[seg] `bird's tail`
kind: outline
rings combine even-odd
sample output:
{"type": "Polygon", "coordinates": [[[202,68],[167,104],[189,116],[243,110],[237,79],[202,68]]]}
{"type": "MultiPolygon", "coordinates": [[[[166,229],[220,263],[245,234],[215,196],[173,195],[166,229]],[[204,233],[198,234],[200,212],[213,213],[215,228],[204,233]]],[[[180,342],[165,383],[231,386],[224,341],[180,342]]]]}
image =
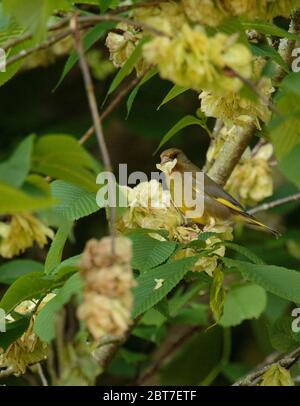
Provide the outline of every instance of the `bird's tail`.
{"type": "Polygon", "coordinates": [[[258,220],[253,216],[245,212],[243,212],[236,217],[238,217],[245,223],[249,225],[252,225],[261,228],[267,232],[271,233],[277,240],[281,235],[278,231],[271,228],[264,224],[258,220]]]}

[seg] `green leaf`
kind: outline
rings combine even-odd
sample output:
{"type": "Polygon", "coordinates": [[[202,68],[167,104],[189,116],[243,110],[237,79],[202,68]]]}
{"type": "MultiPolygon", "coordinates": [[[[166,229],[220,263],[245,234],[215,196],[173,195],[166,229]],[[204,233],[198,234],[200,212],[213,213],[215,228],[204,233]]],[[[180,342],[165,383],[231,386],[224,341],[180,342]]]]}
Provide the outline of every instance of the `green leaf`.
{"type": "Polygon", "coordinates": [[[134,233],[127,235],[131,240],[133,244],[133,254],[132,267],[143,272],[147,270],[155,267],[166,261],[173,253],[177,245],[175,242],[167,241],[161,241],[151,237],[148,234],[134,233]]]}
{"type": "Polygon", "coordinates": [[[6,351],[9,346],[20,337],[22,336],[22,335],[27,329],[29,325],[30,319],[28,318],[22,318],[14,322],[6,323],[6,331],[4,332],[0,332],[0,348],[4,351],[6,351]]]}
{"type": "Polygon", "coordinates": [[[39,35],[40,36],[46,33],[47,27],[47,23],[48,19],[52,13],[56,10],[66,10],[70,9],[70,3],[65,0],[30,0],[30,2],[22,0],[3,0],[3,6],[4,10],[7,14],[11,16],[22,26],[31,32],[39,35]]]}
{"type": "Polygon", "coordinates": [[[42,294],[46,294],[53,284],[53,282],[51,279],[47,279],[43,273],[39,272],[31,272],[17,279],[8,289],[5,293],[0,302],[0,308],[4,310],[8,314],[21,302],[29,299],[36,298],[42,294]]]}
{"type": "Polygon", "coordinates": [[[0,180],[12,186],[18,187],[22,185],[29,172],[31,164],[31,155],[32,153],[34,136],[29,136],[24,139],[15,150],[10,158],[6,161],[0,164],[0,180]]]}
{"type": "Polygon", "coordinates": [[[299,288],[300,284],[300,272],[282,267],[271,265],[255,264],[234,260],[227,258],[221,258],[227,268],[235,268],[242,273],[245,278],[261,286],[270,292],[283,298],[296,303],[300,303],[300,292],[299,288]]]}
{"type": "Polygon", "coordinates": [[[6,215],[18,213],[26,211],[36,211],[48,208],[54,204],[54,200],[50,197],[35,197],[23,192],[22,190],[9,186],[3,183],[0,183],[0,197],[1,195],[0,204],[0,214],[6,214],[6,215]]]}
{"type": "Polygon", "coordinates": [[[172,290],[176,286],[197,260],[200,256],[196,256],[183,259],[162,265],[143,273],[137,280],[138,286],[134,291],[135,297],[135,303],[133,313],[134,318],[147,310],[156,304],[172,290]],[[156,281],[160,279],[160,285],[156,281]]]}
{"type": "Polygon", "coordinates": [[[58,229],[52,242],[46,258],[45,265],[45,274],[49,274],[60,264],[65,244],[73,226],[73,222],[64,222],[58,229]]]}
{"type": "Polygon", "coordinates": [[[53,212],[54,211],[64,218],[69,221],[73,221],[89,215],[96,212],[100,209],[96,202],[96,197],[95,193],[88,192],[85,190],[79,187],[60,180],[58,180],[51,183],[51,188],[53,197],[60,203],[52,208],[53,212]]]}
{"type": "Polygon", "coordinates": [[[183,87],[175,84],[170,90],[164,98],[160,104],[157,108],[158,111],[163,105],[164,105],[186,91],[190,89],[189,88],[183,87]]]}
{"type": "Polygon", "coordinates": [[[121,0],[98,0],[99,5],[102,13],[106,12],[109,8],[113,8],[112,9],[119,5],[120,1],[121,0]]]}
{"type": "Polygon", "coordinates": [[[290,74],[285,77],[281,83],[280,90],[276,98],[276,108],[282,113],[278,116],[275,116],[269,124],[268,129],[270,136],[275,148],[276,157],[280,160],[289,154],[296,145],[300,144],[300,107],[299,109],[300,101],[300,73],[291,72],[290,74]]]}
{"type": "Polygon", "coordinates": [[[289,371],[281,366],[277,363],[278,364],[273,364],[262,376],[262,381],[261,386],[294,386],[294,384],[289,371]]]}
{"type": "Polygon", "coordinates": [[[55,297],[48,302],[42,309],[37,316],[35,320],[34,327],[34,332],[39,336],[41,340],[45,342],[49,342],[55,338],[55,317],[57,313],[65,304],[69,302],[73,295],[80,293],[83,286],[83,283],[78,273],[72,276],[68,279],[64,285],[58,292],[55,297]]]}
{"type": "Polygon", "coordinates": [[[186,307],[181,309],[177,315],[174,320],[174,323],[190,325],[194,325],[198,326],[203,325],[207,325],[208,323],[208,312],[209,308],[208,305],[204,304],[196,303],[194,303],[190,305],[192,306],[186,307]]]}
{"type": "Polygon", "coordinates": [[[210,308],[213,314],[216,321],[218,322],[220,319],[223,313],[224,307],[225,293],[223,288],[224,278],[224,274],[221,268],[217,267],[214,271],[212,284],[210,290],[210,308]]]}
{"type": "Polygon", "coordinates": [[[259,20],[251,21],[240,20],[242,25],[246,30],[251,29],[255,30],[261,33],[266,35],[270,35],[278,37],[287,38],[287,39],[299,41],[300,39],[299,35],[291,33],[283,29],[272,23],[271,23],[264,21],[257,21],[259,20]]]}
{"type": "Polygon", "coordinates": [[[262,264],[264,263],[261,258],[260,259],[257,255],[247,248],[231,242],[227,242],[225,241],[223,245],[228,248],[242,255],[248,259],[255,264],[262,264]]]}
{"type": "Polygon", "coordinates": [[[135,64],[137,63],[141,56],[143,46],[148,39],[147,37],[143,37],[139,42],[123,66],[119,71],[113,80],[110,86],[107,94],[103,103],[104,104],[108,96],[119,86],[126,76],[127,76],[131,73],[134,68],[135,64]]]}
{"type": "Polygon", "coordinates": [[[38,172],[55,178],[61,179],[67,182],[73,183],[91,192],[95,192],[99,189],[96,184],[96,177],[93,173],[96,169],[95,161],[76,140],[75,138],[67,135],[48,135],[39,138],[34,148],[33,161],[33,169],[38,172]]]}
{"type": "Polygon", "coordinates": [[[130,94],[127,100],[127,112],[126,119],[127,119],[131,111],[133,103],[141,86],[145,84],[147,82],[154,76],[156,75],[158,71],[157,70],[156,68],[153,68],[147,72],[143,78],[135,87],[130,94]]]}
{"type": "Polygon", "coordinates": [[[17,260],[13,260],[6,263],[0,266],[0,283],[9,285],[16,281],[18,278],[31,272],[43,272],[44,267],[42,263],[28,259],[19,259],[17,260]]]}
{"type": "Polygon", "coordinates": [[[235,326],[239,324],[243,321],[248,319],[259,318],[266,306],[267,300],[266,294],[265,290],[261,287],[257,285],[253,284],[248,284],[241,286],[236,286],[229,290],[226,295],[224,306],[224,311],[222,316],[219,322],[223,327],[235,326]]]}
{"type": "Polygon", "coordinates": [[[263,43],[259,44],[250,44],[251,48],[252,51],[255,56],[260,57],[269,58],[283,68],[284,71],[288,73],[289,72],[289,68],[288,64],[287,64],[276,50],[271,46],[267,44],[263,43]]]}
{"type": "MultiPolygon", "coordinates": [[[[106,31],[113,28],[116,24],[115,22],[103,22],[98,24],[94,27],[84,36],[83,41],[83,46],[85,51],[89,50],[98,40],[102,38],[106,31]]],[[[73,51],[70,55],[64,67],[63,71],[59,80],[53,91],[57,89],[63,81],[67,75],[75,65],[79,58],[77,52],[73,51]]]]}
{"type": "Polygon", "coordinates": [[[60,278],[61,275],[64,274],[66,269],[73,269],[77,270],[79,268],[79,264],[81,256],[82,255],[78,255],[68,258],[60,263],[51,273],[53,275],[58,275],[55,277],[60,278]]]}
{"type": "Polygon", "coordinates": [[[294,333],[292,330],[292,325],[294,318],[287,316],[283,315],[285,316],[280,317],[269,327],[269,331],[270,341],[273,347],[276,351],[283,352],[289,352],[293,350],[299,346],[299,340],[297,340],[297,334],[299,338],[299,333],[294,333]]]}
{"type": "Polygon", "coordinates": [[[202,120],[190,115],[187,115],[178,121],[163,137],[159,145],[155,151],[154,154],[156,154],[159,149],[170,140],[173,136],[186,127],[192,125],[198,125],[202,127],[203,128],[205,128],[202,120]]]}
{"type": "MultiPolygon", "coordinates": [[[[289,180],[295,184],[299,189],[300,187],[300,162],[299,158],[300,150],[300,144],[299,144],[295,146],[283,157],[283,158],[279,163],[279,167],[282,172],[286,177],[289,180]]],[[[300,125],[300,120],[299,123],[300,125]]]]}

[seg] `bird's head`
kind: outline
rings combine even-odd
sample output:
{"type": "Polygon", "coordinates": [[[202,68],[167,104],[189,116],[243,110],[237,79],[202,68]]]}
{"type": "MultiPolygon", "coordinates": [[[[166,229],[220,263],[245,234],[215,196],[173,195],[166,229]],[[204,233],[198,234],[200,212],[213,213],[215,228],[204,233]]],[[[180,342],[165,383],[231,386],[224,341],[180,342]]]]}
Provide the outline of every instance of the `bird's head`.
{"type": "Polygon", "coordinates": [[[161,153],[160,157],[161,159],[161,163],[162,165],[168,163],[168,162],[172,162],[176,159],[175,163],[176,162],[181,162],[179,163],[189,162],[188,158],[186,156],[180,149],[176,148],[169,148],[161,153]]]}

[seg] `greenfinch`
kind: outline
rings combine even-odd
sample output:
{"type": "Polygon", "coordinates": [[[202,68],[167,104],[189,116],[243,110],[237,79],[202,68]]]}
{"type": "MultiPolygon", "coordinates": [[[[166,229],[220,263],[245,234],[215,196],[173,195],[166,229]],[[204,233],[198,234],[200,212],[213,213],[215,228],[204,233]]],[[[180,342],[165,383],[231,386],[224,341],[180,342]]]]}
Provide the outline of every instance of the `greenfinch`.
{"type": "Polygon", "coordinates": [[[164,172],[167,186],[170,190],[171,198],[175,205],[186,218],[194,222],[203,226],[213,226],[216,224],[222,224],[225,222],[240,221],[244,223],[264,230],[271,233],[278,239],[280,233],[270,228],[246,212],[242,205],[228,193],[224,191],[222,187],[215,182],[200,170],[197,166],[192,163],[180,149],[175,148],[171,148],[162,152],[160,156],[161,162],[157,167],[164,172]],[[186,187],[192,188],[193,200],[186,202],[186,196],[182,199],[183,203],[178,205],[176,195],[180,189],[182,194],[186,194],[186,187]],[[194,216],[189,216],[191,207],[198,200],[202,199],[202,208],[199,216],[195,209],[194,216]],[[202,182],[197,181],[199,173],[204,176],[202,182]],[[189,177],[184,176],[187,173],[192,175],[189,177]]]}

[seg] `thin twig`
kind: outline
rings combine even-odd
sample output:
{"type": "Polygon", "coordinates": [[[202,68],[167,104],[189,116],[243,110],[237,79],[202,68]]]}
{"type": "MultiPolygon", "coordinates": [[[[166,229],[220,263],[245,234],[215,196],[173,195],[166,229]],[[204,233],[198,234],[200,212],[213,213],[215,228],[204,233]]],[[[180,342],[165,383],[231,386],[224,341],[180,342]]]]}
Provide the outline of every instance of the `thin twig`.
{"type": "Polygon", "coordinates": [[[167,3],[170,1],[166,0],[154,0],[146,2],[148,1],[133,4],[129,5],[121,6],[115,9],[111,10],[110,11],[111,14],[117,14],[122,13],[133,10],[133,9],[142,8],[146,8],[156,6],[158,6],[163,3],[167,3]]]}
{"type": "Polygon", "coordinates": [[[197,326],[189,329],[181,336],[169,347],[167,349],[142,375],[138,378],[137,385],[145,385],[147,381],[153,377],[160,370],[162,366],[171,355],[176,351],[188,340],[192,337],[192,335],[199,331],[199,327],[197,326]]]}
{"type": "Polygon", "coordinates": [[[299,200],[300,200],[300,193],[297,193],[286,197],[275,200],[268,203],[265,203],[256,207],[255,207],[252,209],[248,210],[248,213],[252,215],[258,212],[265,211],[276,207],[285,204],[299,200]]]}
{"type": "MultiPolygon", "coordinates": [[[[74,39],[74,44],[79,56],[79,62],[83,77],[86,91],[88,99],[90,109],[94,124],[96,134],[105,169],[107,171],[112,172],[112,166],[111,161],[105,139],[103,131],[102,124],[99,113],[93,84],[88,64],[86,60],[83,46],[80,31],[78,27],[77,20],[77,15],[75,14],[72,18],[70,24],[74,39]]],[[[109,221],[110,233],[112,240],[112,252],[114,255],[115,249],[115,240],[116,230],[115,226],[116,216],[116,209],[111,204],[109,207],[109,221]]]]}
{"type": "MultiPolygon", "coordinates": [[[[125,86],[122,90],[118,92],[116,96],[102,113],[100,117],[101,122],[103,120],[115,110],[121,102],[132,89],[142,80],[143,76],[139,76],[141,77],[134,77],[132,81],[129,82],[127,86],[125,86]]],[[[89,140],[92,136],[95,130],[95,128],[93,124],[85,133],[80,139],[78,143],[83,144],[89,140]]]]}
{"type": "Polygon", "coordinates": [[[71,31],[72,30],[68,29],[48,38],[47,40],[33,47],[26,49],[23,50],[18,53],[7,59],[6,66],[7,67],[21,60],[38,51],[47,49],[68,36],[71,35],[71,31]]]}
{"type": "Polygon", "coordinates": [[[287,369],[291,368],[300,357],[300,347],[298,348],[292,352],[284,356],[280,359],[278,361],[272,362],[263,363],[261,367],[255,371],[249,374],[245,377],[239,380],[235,383],[234,382],[233,386],[253,386],[257,384],[261,379],[262,375],[273,365],[277,364],[287,369]]]}
{"type": "MultiPolygon", "coordinates": [[[[115,22],[122,22],[139,29],[147,31],[155,35],[169,37],[169,35],[162,31],[146,23],[128,18],[110,14],[102,14],[104,15],[83,16],[77,18],[78,25],[82,28],[82,24],[85,27],[92,26],[100,22],[110,21],[115,22]]],[[[5,50],[7,50],[28,40],[32,38],[32,34],[27,33],[22,36],[15,38],[6,43],[2,48],[5,50]]],[[[53,44],[48,44],[60,34],[63,35],[63,33],[59,33],[41,44],[34,47],[30,48],[30,53],[36,52],[36,51],[50,47],[53,44]]],[[[49,31],[54,31],[63,28],[69,24],[70,20],[69,18],[65,18],[49,28],[49,31]]],[[[21,52],[12,57],[12,61],[7,60],[7,66],[12,63],[27,56],[29,50],[22,50],[21,52]]],[[[67,35],[66,36],[70,34],[68,30],[63,32],[67,35]]]]}
{"type": "MultiPolygon", "coordinates": [[[[25,41],[32,39],[32,33],[29,32],[17,37],[11,39],[6,42],[2,47],[5,51],[9,50],[9,49],[14,47],[25,41]]],[[[49,32],[58,30],[66,26],[69,22],[69,18],[64,18],[57,23],[50,26],[48,30],[49,32]]]]}
{"type": "Polygon", "coordinates": [[[136,20],[132,20],[132,19],[110,14],[102,15],[88,16],[78,17],[78,23],[85,23],[94,24],[99,22],[108,21],[125,23],[136,28],[147,31],[153,34],[158,36],[162,36],[170,38],[170,35],[148,24],[141,21],[136,20]]]}

